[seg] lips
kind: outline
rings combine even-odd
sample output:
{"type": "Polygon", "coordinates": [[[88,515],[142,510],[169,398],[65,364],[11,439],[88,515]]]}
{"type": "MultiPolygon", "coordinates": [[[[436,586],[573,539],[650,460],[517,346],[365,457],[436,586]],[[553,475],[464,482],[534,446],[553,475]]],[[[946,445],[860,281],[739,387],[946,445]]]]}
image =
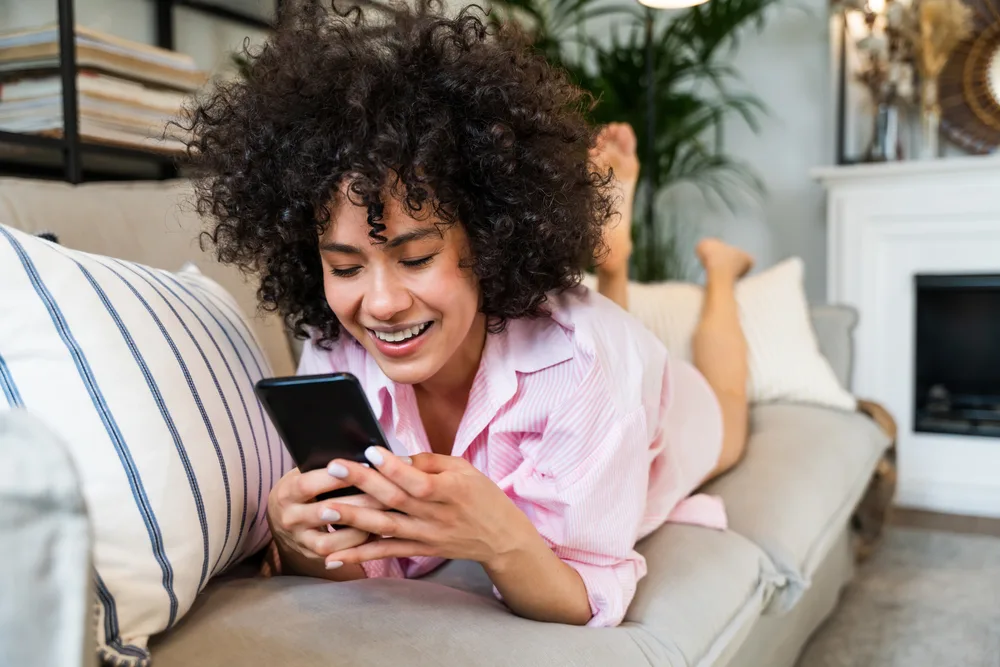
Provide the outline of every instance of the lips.
{"type": "Polygon", "coordinates": [[[431,321],[402,330],[394,332],[378,332],[368,328],[369,336],[378,351],[383,357],[392,358],[404,358],[414,354],[422,347],[428,336],[427,331],[433,329],[433,321],[431,321]]]}

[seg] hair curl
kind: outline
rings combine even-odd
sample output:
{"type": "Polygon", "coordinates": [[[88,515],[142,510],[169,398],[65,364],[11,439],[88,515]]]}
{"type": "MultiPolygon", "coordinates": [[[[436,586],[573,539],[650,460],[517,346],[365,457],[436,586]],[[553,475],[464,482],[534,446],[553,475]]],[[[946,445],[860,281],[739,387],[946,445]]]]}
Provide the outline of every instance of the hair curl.
{"type": "Polygon", "coordinates": [[[600,231],[614,209],[609,176],[598,171],[587,156],[596,133],[583,116],[592,100],[533,50],[515,25],[489,22],[468,7],[453,18],[442,16],[434,0],[418,0],[416,9],[368,2],[345,9],[302,0],[287,3],[275,32],[260,48],[242,50],[249,62],[244,77],[222,84],[192,108],[188,157],[196,171],[195,188],[198,211],[212,222],[202,237],[214,244],[218,259],[260,276],[258,295],[263,309],[281,313],[290,329],[303,338],[312,331],[321,344],[337,339],[341,326],[325,300],[318,239],[328,221],[330,198],[346,181],[352,202],[368,206],[372,243],[382,242],[381,198],[389,187],[413,215],[427,207],[445,224],[461,223],[468,235],[471,252],[468,262],[479,280],[482,310],[492,332],[501,331],[508,319],[543,315],[546,293],[575,286],[597,250],[604,252],[600,231]]]}

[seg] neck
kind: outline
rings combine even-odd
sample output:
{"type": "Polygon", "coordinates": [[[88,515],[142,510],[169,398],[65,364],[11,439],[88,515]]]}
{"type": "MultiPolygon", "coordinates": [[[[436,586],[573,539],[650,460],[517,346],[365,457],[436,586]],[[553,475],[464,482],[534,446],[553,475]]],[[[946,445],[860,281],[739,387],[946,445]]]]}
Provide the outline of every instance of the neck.
{"type": "Polygon", "coordinates": [[[468,398],[479,367],[486,341],[486,317],[480,312],[462,344],[443,367],[434,376],[414,386],[415,390],[439,398],[460,401],[463,406],[468,398]]]}

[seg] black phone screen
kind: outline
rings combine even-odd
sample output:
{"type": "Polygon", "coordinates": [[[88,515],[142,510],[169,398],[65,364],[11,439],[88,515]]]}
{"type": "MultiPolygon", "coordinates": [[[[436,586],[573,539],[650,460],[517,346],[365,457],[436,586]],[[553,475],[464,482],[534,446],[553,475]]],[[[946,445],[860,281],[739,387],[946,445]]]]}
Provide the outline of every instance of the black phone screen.
{"type": "MultiPolygon", "coordinates": [[[[324,468],[334,459],[340,458],[365,463],[364,450],[373,445],[389,448],[379,424],[356,377],[347,373],[271,378],[258,381],[255,390],[283,442],[301,472],[324,468]]],[[[325,494],[319,499],[359,493],[352,487],[325,494]]]]}

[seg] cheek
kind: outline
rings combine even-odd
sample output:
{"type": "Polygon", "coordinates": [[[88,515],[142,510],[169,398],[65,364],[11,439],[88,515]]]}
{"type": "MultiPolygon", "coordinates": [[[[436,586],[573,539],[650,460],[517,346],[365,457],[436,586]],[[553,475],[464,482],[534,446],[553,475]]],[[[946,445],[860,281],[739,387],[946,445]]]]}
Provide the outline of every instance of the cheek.
{"type": "Polygon", "coordinates": [[[355,294],[352,286],[328,274],[324,279],[324,291],[327,304],[342,323],[346,322],[349,325],[360,301],[355,294]]]}

